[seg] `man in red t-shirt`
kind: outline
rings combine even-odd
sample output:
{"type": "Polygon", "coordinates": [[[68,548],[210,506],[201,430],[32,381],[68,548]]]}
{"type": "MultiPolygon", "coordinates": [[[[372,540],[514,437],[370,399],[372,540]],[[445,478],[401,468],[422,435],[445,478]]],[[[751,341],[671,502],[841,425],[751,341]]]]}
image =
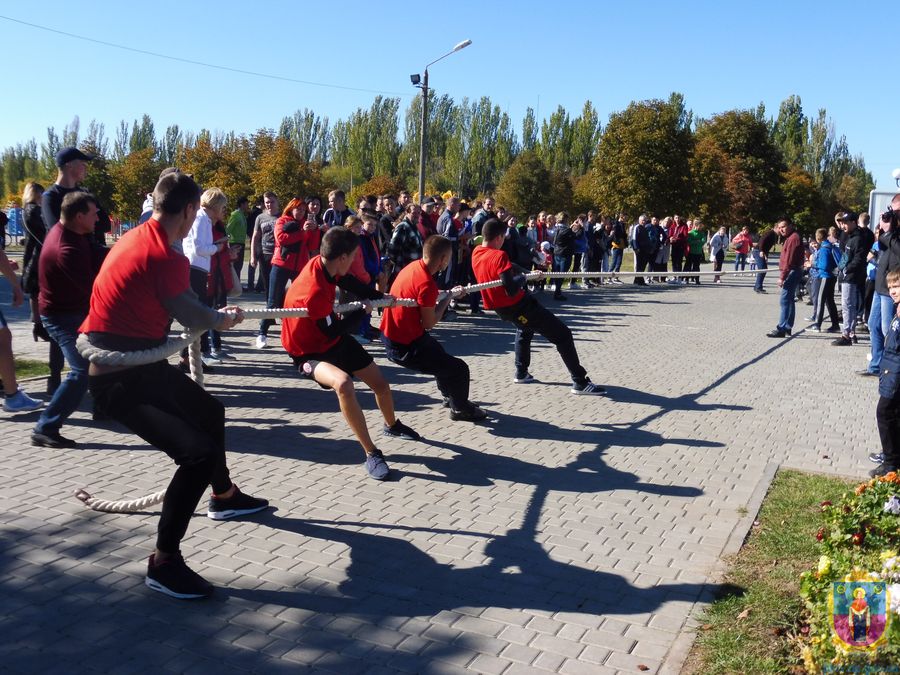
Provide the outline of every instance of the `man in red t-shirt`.
{"type": "Polygon", "coordinates": [[[422,260],[413,261],[401,270],[391,287],[391,296],[399,298],[411,298],[417,300],[417,307],[398,306],[385,309],[381,324],[382,337],[388,358],[398,365],[436,377],[438,387],[450,409],[450,417],[454,420],[478,421],[487,418],[487,413],[469,401],[470,372],[466,362],[447,354],[439,342],[427,332],[442,318],[452,298],[463,296],[461,287],[457,286],[438,303],[439,290],[434,276],[448,267],[453,255],[453,243],[441,235],[433,235],[425,242],[422,260]]]}
{"type": "Polygon", "coordinates": [[[365,468],[372,479],[383,480],[389,476],[389,469],[382,453],[375,445],[368,431],[363,413],[355,394],[353,377],[359,378],[372,390],[384,419],[383,435],[419,441],[420,435],[396,419],[390,387],[370,355],[351,335],[358,329],[364,311],[370,313],[372,307],[365,302],[361,309],[338,316],[333,309],[337,286],[367,300],[385,297],[348,273],[359,250],[359,237],[350,230],[342,227],[332,227],[323,236],[319,255],[310,260],[290,288],[285,299],[285,308],[306,308],[309,316],[297,318],[285,317],[282,324],[282,344],[302,374],[313,379],[322,387],[333,389],[337,395],[342,413],[366,453],[365,468]]]}
{"type": "Polygon", "coordinates": [[[481,291],[486,309],[493,309],[501,318],[516,325],[517,331],[515,341],[515,372],[514,382],[522,384],[534,382],[534,377],[529,373],[531,341],[535,333],[541,334],[556,347],[573,380],[571,393],[581,395],[602,395],[606,393],[604,388],[591,382],[580,363],[570,329],[552,313],[535,300],[526,290],[526,271],[520,268],[515,269],[502,248],[508,225],[496,219],[490,219],[482,226],[483,243],[474,249],[472,255],[473,270],[478,283],[501,280],[504,285],[481,291]]]}
{"type": "MultiPolygon", "coordinates": [[[[179,465],[166,491],[159,522],[156,548],[149,560],[146,585],[152,589],[182,600],[210,596],[214,587],[185,565],[179,546],[206,486],[213,487],[207,514],[212,520],[222,520],[263,510],[269,502],[242,493],[230,480],[225,454],[225,407],[195,382],[163,359],[143,366],[113,366],[90,363],[89,384],[96,410],[118,421],[150,444],[162,450],[179,465]]],[[[211,329],[226,330],[243,320],[241,311],[233,306],[216,311],[201,303],[189,285],[189,260],[171,247],[189,233],[199,206],[200,190],[189,175],[175,171],[161,177],[153,192],[153,214],[149,220],[125,234],[109,253],[93,285],[88,315],[80,328],[92,345],[112,351],[139,351],[165,344],[172,317],[196,333],[211,329]]]]}

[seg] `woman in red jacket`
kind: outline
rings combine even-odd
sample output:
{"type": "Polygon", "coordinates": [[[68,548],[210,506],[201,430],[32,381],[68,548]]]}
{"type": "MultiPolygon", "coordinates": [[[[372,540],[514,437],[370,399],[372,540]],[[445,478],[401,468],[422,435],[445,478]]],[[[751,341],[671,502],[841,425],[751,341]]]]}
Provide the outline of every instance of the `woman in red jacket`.
{"type": "MultiPolygon", "coordinates": [[[[274,229],[275,249],[272,259],[267,307],[269,309],[283,307],[288,282],[294,280],[311,257],[311,253],[319,249],[319,232],[315,221],[307,218],[306,201],[294,197],[286,206],[281,217],[276,221],[274,229]]],[[[263,319],[260,323],[256,344],[257,348],[265,348],[267,344],[267,334],[270,326],[274,324],[273,319],[263,319]]]]}

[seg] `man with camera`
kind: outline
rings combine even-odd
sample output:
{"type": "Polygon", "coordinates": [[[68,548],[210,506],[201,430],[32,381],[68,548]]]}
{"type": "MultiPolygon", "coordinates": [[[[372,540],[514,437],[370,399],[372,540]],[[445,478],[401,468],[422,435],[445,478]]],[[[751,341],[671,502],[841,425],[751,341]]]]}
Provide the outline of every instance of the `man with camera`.
{"type": "Polygon", "coordinates": [[[835,346],[850,346],[857,342],[855,331],[859,309],[862,303],[868,254],[875,240],[875,235],[867,228],[862,228],[857,225],[857,215],[850,212],[840,212],[836,218],[840,227],[846,234],[843,256],[838,266],[840,272],[843,320],[842,335],[831,343],[835,346]]]}
{"type": "Polygon", "coordinates": [[[893,199],[889,208],[881,215],[878,233],[878,247],[880,252],[875,280],[875,292],[868,323],[871,345],[871,358],[866,369],[858,373],[863,376],[878,376],[884,347],[885,338],[889,332],[894,315],[894,304],[888,292],[886,279],[887,273],[895,269],[900,269],[900,192],[893,199]]]}

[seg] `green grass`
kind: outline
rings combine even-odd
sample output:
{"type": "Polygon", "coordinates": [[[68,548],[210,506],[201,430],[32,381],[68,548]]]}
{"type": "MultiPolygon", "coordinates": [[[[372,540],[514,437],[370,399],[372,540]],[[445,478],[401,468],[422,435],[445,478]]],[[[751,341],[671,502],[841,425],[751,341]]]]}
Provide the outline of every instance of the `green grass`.
{"type": "Polygon", "coordinates": [[[787,636],[798,629],[803,603],[798,593],[800,574],[816,564],[819,554],[814,534],[821,525],[819,502],[836,499],[856,483],[840,479],[791,471],[778,472],[763,503],[758,519],[740,552],[729,562],[731,567],[722,583],[733,590],[712,604],[699,619],[701,625],[691,654],[683,672],[699,675],[731,673],[749,674],[790,672],[800,663],[791,651],[787,636]]]}
{"type": "Polygon", "coordinates": [[[42,361],[15,358],[15,367],[16,377],[20,379],[49,375],[50,371],[47,363],[42,361]]]}

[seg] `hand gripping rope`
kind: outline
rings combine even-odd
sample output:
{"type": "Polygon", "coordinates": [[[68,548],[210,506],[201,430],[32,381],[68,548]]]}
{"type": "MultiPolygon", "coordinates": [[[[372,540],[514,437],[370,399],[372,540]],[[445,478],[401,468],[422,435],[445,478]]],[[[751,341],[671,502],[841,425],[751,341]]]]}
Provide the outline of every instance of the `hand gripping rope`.
{"type": "MultiPolygon", "coordinates": [[[[103,350],[90,344],[86,335],[78,335],[77,347],[82,356],[92,363],[110,366],[131,367],[153,363],[165,359],[187,347],[192,379],[202,386],[203,380],[199,335],[188,331],[178,337],[169,339],[166,343],[151,349],[129,352],[103,350]]],[[[723,276],[749,272],[720,271],[674,273],[662,272],[532,272],[525,275],[528,281],[563,278],[596,279],[645,276],[688,277],[717,275],[723,276]]],[[[93,510],[116,513],[134,513],[163,502],[165,490],[138,499],[113,501],[105,500],[94,497],[84,489],[79,489],[74,496],[93,510]]],[[[367,307],[418,306],[414,299],[385,298],[384,299],[335,305],[334,312],[341,314],[367,307]]],[[[245,319],[267,319],[303,317],[308,316],[306,308],[287,308],[283,309],[252,309],[242,311],[245,319]]],[[[493,281],[465,286],[457,297],[504,285],[500,279],[493,281]]],[[[443,299],[452,294],[448,291],[442,291],[438,299],[443,299]]],[[[769,270],[756,270],[748,274],[764,273],[769,270]]]]}

